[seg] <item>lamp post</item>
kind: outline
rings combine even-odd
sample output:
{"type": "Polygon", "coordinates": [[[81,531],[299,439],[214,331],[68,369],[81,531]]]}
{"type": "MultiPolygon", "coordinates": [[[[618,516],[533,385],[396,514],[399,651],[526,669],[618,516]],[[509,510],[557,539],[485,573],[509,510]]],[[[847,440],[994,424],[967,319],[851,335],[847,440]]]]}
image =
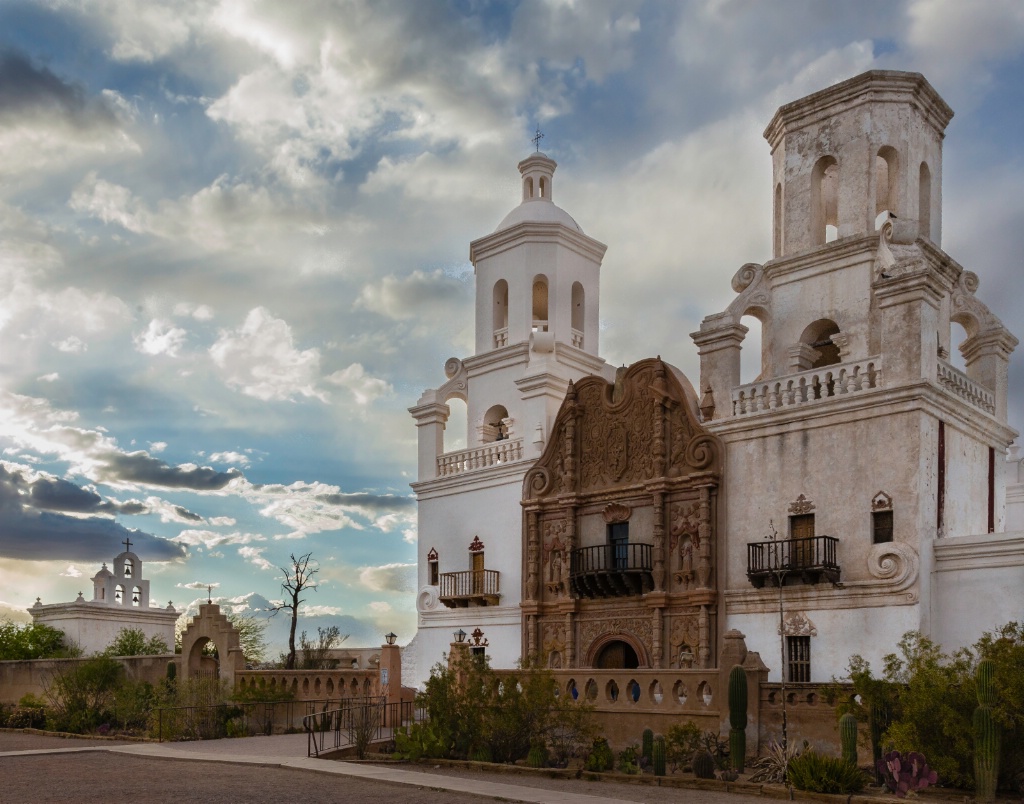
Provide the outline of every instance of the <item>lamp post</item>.
{"type": "Polygon", "coordinates": [[[467,635],[465,631],[461,628],[453,634],[454,637],[457,644],[463,644],[465,641],[467,635]]]}
{"type": "MultiPolygon", "coordinates": [[[[782,546],[779,539],[779,535],[771,519],[769,525],[769,535],[764,538],[773,543],[771,549],[771,559],[769,563],[769,569],[778,587],[779,593],[778,609],[779,613],[780,663],[781,694],[782,702],[782,740],[783,756],[787,756],[787,720],[786,675],[783,586],[785,578],[789,571],[783,564],[782,546]]],[[[786,763],[788,767],[788,757],[786,763]]]]}
{"type": "Polygon", "coordinates": [[[390,632],[385,635],[385,640],[387,645],[394,645],[397,638],[397,634],[390,632]]]}

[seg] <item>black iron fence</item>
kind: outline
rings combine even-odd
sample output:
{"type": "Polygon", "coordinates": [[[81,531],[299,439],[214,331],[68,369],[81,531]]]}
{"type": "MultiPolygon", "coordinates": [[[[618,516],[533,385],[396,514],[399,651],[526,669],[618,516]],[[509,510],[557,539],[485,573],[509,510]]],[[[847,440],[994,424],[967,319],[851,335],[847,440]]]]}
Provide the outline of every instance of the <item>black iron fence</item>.
{"type": "Polygon", "coordinates": [[[333,710],[313,713],[303,718],[303,727],[307,734],[307,754],[311,757],[318,757],[321,753],[338,749],[349,745],[365,749],[370,743],[379,741],[394,734],[394,730],[421,717],[422,713],[412,701],[386,703],[384,698],[350,704],[333,710]]]}
{"type": "Polygon", "coordinates": [[[766,580],[772,583],[785,583],[786,576],[792,573],[815,583],[820,578],[834,582],[839,579],[840,569],[837,559],[839,539],[830,536],[822,535],[808,538],[748,543],[748,577],[755,586],[762,586],[766,580]]]}
{"type": "Polygon", "coordinates": [[[601,545],[576,549],[571,552],[571,575],[579,575],[600,572],[610,572],[634,570],[648,571],[652,570],[652,548],[651,544],[635,543],[618,543],[601,545]]]}
{"type": "Polygon", "coordinates": [[[234,702],[214,704],[154,708],[151,717],[151,731],[158,741],[184,741],[298,732],[304,728],[304,719],[312,714],[360,704],[371,699],[359,698],[297,700],[258,702],[234,702]]]}

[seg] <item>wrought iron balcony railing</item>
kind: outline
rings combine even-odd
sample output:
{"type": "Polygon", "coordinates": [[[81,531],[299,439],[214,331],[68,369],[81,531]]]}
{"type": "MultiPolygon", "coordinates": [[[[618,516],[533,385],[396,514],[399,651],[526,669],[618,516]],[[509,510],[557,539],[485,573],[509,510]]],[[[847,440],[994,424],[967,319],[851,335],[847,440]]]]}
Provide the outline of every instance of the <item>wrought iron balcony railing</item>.
{"type": "Polygon", "coordinates": [[[747,577],[755,587],[762,588],[766,582],[772,585],[785,584],[787,580],[797,578],[811,584],[823,582],[836,583],[840,577],[840,569],[837,559],[838,538],[824,535],[809,538],[747,543],[748,562],[747,577]]]}
{"type": "Polygon", "coordinates": [[[576,596],[589,598],[645,594],[653,588],[652,567],[652,546],[648,544],[610,544],[576,549],[571,552],[570,583],[576,596]]]}
{"type": "Polygon", "coordinates": [[[466,607],[472,604],[483,606],[498,604],[500,596],[499,571],[493,570],[470,570],[458,572],[440,574],[439,600],[449,608],[466,607]]]}

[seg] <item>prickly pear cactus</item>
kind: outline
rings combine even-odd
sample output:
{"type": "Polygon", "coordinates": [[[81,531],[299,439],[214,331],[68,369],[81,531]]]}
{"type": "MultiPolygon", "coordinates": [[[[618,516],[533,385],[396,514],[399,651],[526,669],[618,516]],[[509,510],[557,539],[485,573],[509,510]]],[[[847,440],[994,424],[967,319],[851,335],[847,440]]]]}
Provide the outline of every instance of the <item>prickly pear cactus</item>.
{"type": "Polygon", "coordinates": [[[910,752],[904,755],[897,751],[893,751],[884,755],[878,762],[876,766],[889,790],[899,797],[906,797],[908,793],[915,792],[937,782],[937,773],[929,767],[923,755],[917,752],[910,752]]]}
{"type": "Polygon", "coordinates": [[[973,717],[973,726],[975,757],[974,763],[976,792],[976,799],[980,802],[994,802],[997,785],[1001,747],[1001,732],[999,726],[993,719],[991,705],[996,698],[993,683],[994,663],[989,660],[982,660],[979,664],[976,675],[977,697],[980,705],[975,709],[973,717]]]}
{"type": "Polygon", "coordinates": [[[663,735],[658,735],[653,739],[652,756],[652,761],[653,771],[655,776],[666,776],[666,741],[663,735]]]}
{"type": "Polygon", "coordinates": [[[842,759],[852,765],[857,766],[857,732],[858,726],[856,716],[850,713],[846,713],[840,718],[839,725],[842,754],[842,759]]]}

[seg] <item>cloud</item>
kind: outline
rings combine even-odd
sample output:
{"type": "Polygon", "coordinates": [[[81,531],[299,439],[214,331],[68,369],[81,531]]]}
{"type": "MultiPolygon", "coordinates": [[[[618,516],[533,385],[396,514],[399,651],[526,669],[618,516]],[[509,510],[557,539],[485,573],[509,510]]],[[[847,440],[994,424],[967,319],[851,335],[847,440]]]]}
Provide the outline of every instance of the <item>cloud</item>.
{"type": "Polygon", "coordinates": [[[60,377],[59,373],[53,372],[38,377],[38,380],[42,382],[53,382],[57,381],[60,377]]]}
{"type": "Polygon", "coordinates": [[[220,452],[212,453],[209,457],[211,461],[222,463],[227,463],[238,464],[243,466],[247,466],[251,463],[251,459],[246,455],[242,453],[231,451],[226,452],[220,452]]]}
{"type": "Polygon", "coordinates": [[[246,547],[238,548],[238,553],[242,558],[263,570],[272,570],[276,569],[275,565],[263,557],[266,548],[246,547]]]}
{"type": "Polygon", "coordinates": [[[406,277],[387,276],[377,282],[365,285],[354,305],[364,308],[379,315],[396,320],[404,320],[436,311],[440,308],[450,308],[453,300],[461,301],[466,291],[465,283],[448,276],[441,269],[430,272],[416,270],[406,277]]]}
{"type": "Polygon", "coordinates": [[[153,319],[144,331],[136,335],[134,341],[137,350],[145,354],[152,355],[165,354],[172,357],[177,356],[187,337],[187,332],[183,329],[174,326],[168,321],[153,319]]]}
{"type": "Polygon", "coordinates": [[[204,590],[210,587],[216,589],[220,587],[220,582],[212,582],[192,581],[194,582],[182,583],[177,583],[175,587],[179,588],[197,590],[204,590]]]}
{"type": "Polygon", "coordinates": [[[358,405],[365,406],[379,397],[391,394],[393,390],[390,384],[383,380],[368,376],[365,372],[362,365],[355,363],[342,370],[333,373],[325,378],[326,383],[349,389],[358,405]]]}
{"type": "Polygon", "coordinates": [[[229,534],[216,533],[208,530],[187,529],[180,532],[172,541],[191,546],[200,546],[208,550],[218,547],[229,545],[244,545],[252,543],[265,541],[266,537],[260,534],[238,532],[229,534]]]}
{"type": "Polygon", "coordinates": [[[243,477],[237,469],[220,472],[210,467],[201,467],[191,463],[173,466],[142,451],[128,453],[109,451],[95,455],[97,479],[107,483],[153,486],[175,489],[189,489],[197,491],[220,491],[234,480],[243,477]]]}
{"type": "Polygon", "coordinates": [[[291,329],[285,321],[273,317],[267,309],[260,307],[250,311],[242,327],[236,330],[222,330],[218,339],[209,350],[214,363],[218,366],[227,385],[262,401],[281,401],[290,400],[297,396],[311,397],[326,401],[326,396],[316,388],[320,371],[320,352],[316,349],[299,350],[295,348],[291,329]]]}
{"type": "Polygon", "coordinates": [[[377,592],[390,591],[404,593],[415,592],[416,564],[393,563],[380,566],[363,567],[359,571],[359,582],[369,590],[377,592]]]}
{"type": "Polygon", "coordinates": [[[77,568],[72,564],[67,566],[67,569],[59,574],[63,577],[75,578],[82,577],[83,574],[82,571],[77,568]]]}

